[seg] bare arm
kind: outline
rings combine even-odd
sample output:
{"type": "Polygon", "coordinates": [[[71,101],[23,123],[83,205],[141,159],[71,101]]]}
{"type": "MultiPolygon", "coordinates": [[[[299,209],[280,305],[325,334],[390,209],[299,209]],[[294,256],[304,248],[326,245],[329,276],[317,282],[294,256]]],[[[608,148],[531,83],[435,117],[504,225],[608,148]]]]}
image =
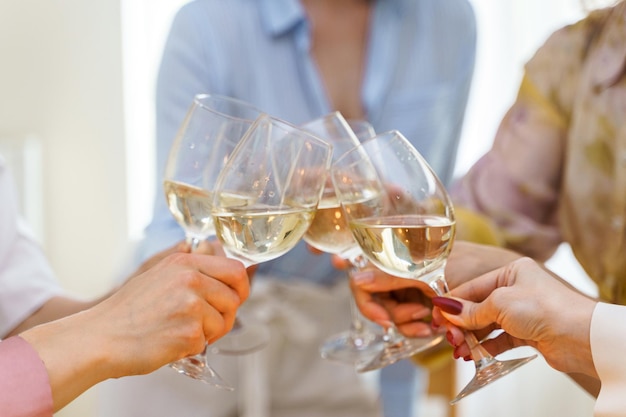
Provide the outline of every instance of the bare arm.
{"type": "Polygon", "coordinates": [[[247,298],[249,291],[248,277],[241,263],[227,258],[187,254],[176,254],[167,258],[148,271],[131,280],[112,296],[94,307],[67,317],[29,329],[19,335],[35,348],[47,368],[52,391],[55,412],[95,384],[109,378],[149,373],[170,362],[202,351],[206,342],[211,342],[222,336],[232,328],[237,308],[247,298]]]}

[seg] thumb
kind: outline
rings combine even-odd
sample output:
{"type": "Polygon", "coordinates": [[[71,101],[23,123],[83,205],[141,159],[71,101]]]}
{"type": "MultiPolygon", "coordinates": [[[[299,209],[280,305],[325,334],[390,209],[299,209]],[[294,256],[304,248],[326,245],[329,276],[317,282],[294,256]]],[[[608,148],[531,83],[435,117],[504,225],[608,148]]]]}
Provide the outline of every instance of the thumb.
{"type": "Polygon", "coordinates": [[[486,306],[480,303],[475,303],[470,301],[452,297],[433,297],[432,300],[433,305],[439,308],[446,320],[458,327],[469,330],[475,330],[485,328],[494,322],[489,319],[489,314],[485,314],[486,306]]]}

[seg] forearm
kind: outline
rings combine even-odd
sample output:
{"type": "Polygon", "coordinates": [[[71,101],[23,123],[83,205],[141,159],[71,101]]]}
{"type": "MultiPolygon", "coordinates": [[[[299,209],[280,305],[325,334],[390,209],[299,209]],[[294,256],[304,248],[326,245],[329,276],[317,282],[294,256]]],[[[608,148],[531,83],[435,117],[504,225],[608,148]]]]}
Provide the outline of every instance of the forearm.
{"type": "Polygon", "coordinates": [[[90,308],[109,296],[111,294],[106,295],[96,299],[87,301],[85,300],[80,300],[68,297],[54,297],[47,301],[44,305],[16,327],[4,337],[16,335],[26,330],[38,325],[59,319],[84,310],[90,308]]]}
{"type": "Polygon", "coordinates": [[[90,332],[97,327],[95,318],[91,311],[85,311],[65,318],[32,328],[20,334],[22,338],[32,345],[42,360],[48,373],[53,398],[54,410],[58,411],[82,393],[100,381],[116,376],[114,372],[114,367],[110,366],[107,355],[113,355],[112,351],[107,348],[107,341],[99,337],[99,332],[90,332]]]}

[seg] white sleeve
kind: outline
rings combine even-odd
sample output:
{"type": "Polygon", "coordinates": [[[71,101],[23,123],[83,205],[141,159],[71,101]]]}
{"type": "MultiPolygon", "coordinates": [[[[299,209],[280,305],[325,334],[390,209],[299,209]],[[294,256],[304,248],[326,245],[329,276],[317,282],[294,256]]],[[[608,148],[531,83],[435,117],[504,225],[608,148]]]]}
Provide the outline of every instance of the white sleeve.
{"type": "Polygon", "coordinates": [[[603,417],[624,416],[626,408],[626,307],[622,306],[603,303],[597,303],[592,319],[590,333],[591,350],[594,364],[601,382],[601,389],[594,410],[594,416],[603,417]]]}
{"type": "Polygon", "coordinates": [[[19,217],[12,178],[8,169],[0,155],[0,338],[4,337],[12,329],[40,307],[44,303],[53,296],[62,293],[62,289],[57,281],[43,252],[27,225],[19,217]]]}

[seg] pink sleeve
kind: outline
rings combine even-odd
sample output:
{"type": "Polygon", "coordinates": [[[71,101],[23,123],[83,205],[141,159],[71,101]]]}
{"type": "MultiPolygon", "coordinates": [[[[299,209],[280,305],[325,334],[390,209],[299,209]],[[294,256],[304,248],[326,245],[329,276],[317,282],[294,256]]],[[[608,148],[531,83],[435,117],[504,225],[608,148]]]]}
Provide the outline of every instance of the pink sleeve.
{"type": "Polygon", "coordinates": [[[0,341],[0,417],[53,417],[53,400],[47,372],[45,366],[32,346],[18,336],[0,341]]]}

